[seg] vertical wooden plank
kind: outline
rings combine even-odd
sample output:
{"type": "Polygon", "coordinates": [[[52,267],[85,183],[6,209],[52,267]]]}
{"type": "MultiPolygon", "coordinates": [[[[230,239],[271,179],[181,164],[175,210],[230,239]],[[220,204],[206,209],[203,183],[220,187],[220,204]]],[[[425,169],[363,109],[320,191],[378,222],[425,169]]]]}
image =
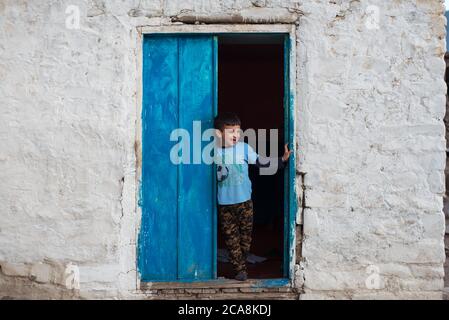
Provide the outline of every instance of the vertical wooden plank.
{"type": "Polygon", "coordinates": [[[167,36],[161,37],[144,36],[143,45],[143,95],[142,118],[142,174],[141,189],[142,219],[139,237],[139,270],[143,281],[159,281],[175,280],[177,276],[177,244],[176,240],[177,226],[177,167],[171,163],[169,155],[171,146],[170,137],[172,130],[178,127],[178,44],[176,38],[167,36]]]}
{"type": "Polygon", "coordinates": [[[214,57],[213,37],[208,36],[179,37],[179,95],[180,127],[187,129],[191,134],[192,141],[191,146],[191,160],[194,164],[180,166],[179,185],[179,217],[178,278],[184,280],[197,280],[213,278],[213,234],[214,230],[213,221],[214,208],[213,193],[213,178],[212,165],[205,165],[201,159],[201,150],[207,143],[200,143],[201,136],[195,136],[193,121],[201,121],[201,132],[211,127],[214,113],[214,75],[213,69],[214,57]],[[199,146],[199,150],[195,148],[199,146]]]}
{"type": "MultiPolygon", "coordinates": [[[[290,169],[293,165],[294,161],[290,158],[289,164],[284,172],[284,243],[283,266],[283,276],[287,279],[289,276],[290,245],[290,211],[291,207],[290,198],[290,169]]],[[[289,120],[291,116],[290,111],[289,94],[290,96],[289,87],[289,39],[287,35],[284,38],[284,55],[283,53],[284,61],[284,144],[288,143],[291,148],[290,127],[290,122],[289,120]]]]}
{"type": "MultiPolygon", "coordinates": [[[[298,207],[297,196],[295,191],[296,181],[296,165],[295,126],[294,117],[295,111],[294,96],[291,85],[291,79],[289,75],[286,87],[289,114],[288,118],[289,126],[289,143],[294,152],[292,153],[289,168],[289,240],[289,246],[288,259],[286,267],[288,271],[287,276],[291,278],[292,277],[290,268],[294,263],[294,257],[293,253],[296,245],[296,219],[298,207]]],[[[291,41],[290,35],[286,35],[287,49],[287,53],[285,56],[287,60],[287,72],[290,76],[291,72],[290,58],[292,55],[292,46],[295,43],[291,41]]]]}
{"type": "MultiPolygon", "coordinates": [[[[217,169],[215,163],[212,165],[213,197],[212,201],[213,205],[213,220],[212,224],[213,228],[213,248],[212,252],[213,274],[213,279],[217,278],[217,242],[218,232],[217,228],[218,222],[217,194],[217,184],[216,175],[217,169]]],[[[213,70],[214,84],[213,91],[214,89],[213,106],[213,117],[216,117],[218,113],[218,36],[213,36],[213,70]]],[[[211,126],[213,127],[213,122],[211,126]]]]}

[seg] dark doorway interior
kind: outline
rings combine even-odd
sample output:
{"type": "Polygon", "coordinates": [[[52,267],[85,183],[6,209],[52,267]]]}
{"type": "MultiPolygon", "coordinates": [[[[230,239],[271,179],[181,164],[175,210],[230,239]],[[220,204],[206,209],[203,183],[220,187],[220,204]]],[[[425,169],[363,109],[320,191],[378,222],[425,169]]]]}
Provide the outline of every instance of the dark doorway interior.
{"type": "MultiPolygon", "coordinates": [[[[283,105],[284,89],[284,48],[282,35],[228,35],[219,37],[218,66],[218,112],[231,111],[238,114],[242,122],[242,128],[265,129],[278,129],[278,156],[282,156],[284,136],[284,109],[283,105]]],[[[283,263],[284,245],[283,241],[284,211],[284,175],[282,171],[272,176],[260,175],[259,169],[254,166],[250,166],[250,177],[253,186],[254,218],[253,238],[251,253],[267,260],[256,263],[248,263],[248,274],[249,278],[265,279],[270,278],[283,278],[283,263]]],[[[217,264],[217,272],[219,277],[233,278],[231,263],[221,262],[220,255],[226,247],[219,226],[217,227],[219,256],[217,264]]],[[[271,156],[271,150],[267,150],[271,156]]]]}

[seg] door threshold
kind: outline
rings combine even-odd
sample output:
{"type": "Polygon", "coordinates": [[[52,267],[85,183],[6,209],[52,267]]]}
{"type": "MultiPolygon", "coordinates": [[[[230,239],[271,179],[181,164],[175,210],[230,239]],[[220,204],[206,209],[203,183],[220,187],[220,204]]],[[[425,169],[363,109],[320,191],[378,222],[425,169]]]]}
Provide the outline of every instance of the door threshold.
{"type": "Polygon", "coordinates": [[[219,278],[218,279],[201,281],[184,280],[169,282],[141,282],[141,290],[175,289],[213,289],[236,288],[278,288],[283,287],[290,288],[291,284],[290,280],[285,278],[271,279],[249,279],[245,281],[238,281],[233,279],[219,278]]]}

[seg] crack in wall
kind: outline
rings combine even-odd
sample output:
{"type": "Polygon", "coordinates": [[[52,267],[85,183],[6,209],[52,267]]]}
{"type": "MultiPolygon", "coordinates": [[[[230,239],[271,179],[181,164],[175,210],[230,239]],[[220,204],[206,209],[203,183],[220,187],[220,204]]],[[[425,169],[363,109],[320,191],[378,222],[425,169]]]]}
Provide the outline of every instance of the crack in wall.
{"type": "Polygon", "coordinates": [[[123,202],[123,198],[124,186],[125,178],[124,176],[119,180],[120,188],[120,193],[119,200],[121,212],[121,214],[120,221],[123,218],[124,214],[123,202]]]}

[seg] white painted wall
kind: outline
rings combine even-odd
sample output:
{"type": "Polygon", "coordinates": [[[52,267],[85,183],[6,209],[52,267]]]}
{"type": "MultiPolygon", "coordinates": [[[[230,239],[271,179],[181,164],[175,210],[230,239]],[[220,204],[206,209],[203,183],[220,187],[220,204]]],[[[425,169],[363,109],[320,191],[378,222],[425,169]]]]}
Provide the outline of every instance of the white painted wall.
{"type": "Polygon", "coordinates": [[[444,134],[445,92],[444,73],[445,31],[444,4],[443,0],[353,1],[270,1],[167,1],[6,1],[0,2],[0,180],[0,296],[25,297],[141,297],[136,290],[135,256],[136,230],[138,226],[135,144],[139,86],[137,53],[140,44],[136,26],[171,25],[170,18],[180,13],[227,16],[243,12],[247,20],[262,21],[266,18],[301,16],[297,25],[297,109],[298,170],[306,173],[306,203],[309,208],[304,213],[304,231],[303,260],[297,270],[296,285],[305,287],[303,298],[440,298],[443,284],[443,265],[444,259],[442,197],[444,190],[445,143],[444,134]],[[64,270],[69,262],[79,267],[80,290],[67,291],[64,270]],[[72,8],[78,6],[80,14],[80,29],[73,29],[72,8]],[[379,277],[367,274],[369,270],[379,271],[379,277]]]}

